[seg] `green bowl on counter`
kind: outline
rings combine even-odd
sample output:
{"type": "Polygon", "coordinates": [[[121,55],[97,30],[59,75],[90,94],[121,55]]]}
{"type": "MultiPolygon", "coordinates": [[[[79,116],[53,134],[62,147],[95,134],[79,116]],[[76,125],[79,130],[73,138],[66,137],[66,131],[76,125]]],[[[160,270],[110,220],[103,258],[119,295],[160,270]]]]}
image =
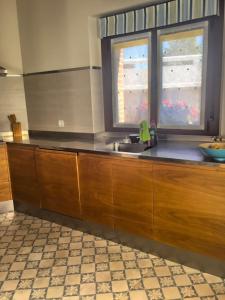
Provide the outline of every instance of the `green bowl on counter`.
{"type": "Polygon", "coordinates": [[[216,161],[219,162],[225,162],[225,143],[220,143],[214,142],[216,143],[208,143],[200,144],[199,147],[204,156],[211,158],[216,161]]]}

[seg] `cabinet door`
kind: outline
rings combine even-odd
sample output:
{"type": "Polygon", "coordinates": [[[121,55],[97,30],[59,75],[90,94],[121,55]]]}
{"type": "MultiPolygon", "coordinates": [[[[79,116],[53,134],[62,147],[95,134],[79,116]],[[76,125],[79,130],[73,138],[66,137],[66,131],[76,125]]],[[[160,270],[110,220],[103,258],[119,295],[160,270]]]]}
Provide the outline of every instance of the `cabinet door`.
{"type": "Polygon", "coordinates": [[[80,210],[79,195],[77,173],[77,155],[73,153],[62,152],[53,150],[49,150],[39,149],[37,152],[37,167],[39,179],[43,196],[42,203],[42,207],[51,211],[57,212],[65,215],[80,218],[80,210]]]}
{"type": "Polygon", "coordinates": [[[39,188],[36,170],[35,155],[35,147],[17,145],[15,144],[8,144],[8,154],[10,171],[12,188],[13,199],[17,201],[27,203],[35,206],[40,208],[41,194],[39,188]]]}
{"type": "Polygon", "coordinates": [[[79,171],[80,193],[82,211],[82,215],[84,219],[107,225],[113,228],[113,219],[112,217],[113,213],[112,190],[112,179],[111,162],[111,158],[105,156],[99,155],[84,154],[80,153],[78,157],[79,165],[79,171]]]}
{"type": "Polygon", "coordinates": [[[11,200],[12,198],[11,193],[10,182],[8,166],[8,161],[6,149],[5,145],[0,145],[0,201],[11,200]]]}
{"type": "Polygon", "coordinates": [[[155,184],[154,211],[154,227],[155,237],[159,240],[172,245],[179,246],[194,251],[214,256],[225,259],[225,172],[218,169],[175,165],[154,165],[154,180],[155,184]]]}
{"type": "Polygon", "coordinates": [[[4,145],[0,145],[0,182],[4,182],[9,180],[8,168],[8,164],[6,152],[6,149],[4,145]]]}
{"type": "Polygon", "coordinates": [[[152,169],[152,163],[139,160],[120,158],[122,159],[116,159],[113,163],[113,191],[114,209],[115,229],[120,229],[146,237],[152,237],[153,201],[152,169]]]}

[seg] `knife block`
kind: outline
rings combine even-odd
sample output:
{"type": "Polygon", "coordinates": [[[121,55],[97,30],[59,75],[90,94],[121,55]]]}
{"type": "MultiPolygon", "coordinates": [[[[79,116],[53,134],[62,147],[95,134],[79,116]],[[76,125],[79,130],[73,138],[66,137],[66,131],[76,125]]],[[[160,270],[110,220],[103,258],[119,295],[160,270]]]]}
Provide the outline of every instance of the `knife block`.
{"type": "Polygon", "coordinates": [[[19,139],[21,138],[22,140],[22,133],[21,122],[14,122],[16,123],[12,123],[12,127],[13,137],[15,139],[19,139]]]}

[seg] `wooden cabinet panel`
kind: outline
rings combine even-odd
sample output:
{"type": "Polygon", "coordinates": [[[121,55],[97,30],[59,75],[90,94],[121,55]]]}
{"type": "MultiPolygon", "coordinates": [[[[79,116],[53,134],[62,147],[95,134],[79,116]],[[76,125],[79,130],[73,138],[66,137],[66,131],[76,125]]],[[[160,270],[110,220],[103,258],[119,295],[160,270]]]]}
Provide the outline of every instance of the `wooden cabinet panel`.
{"type": "Polygon", "coordinates": [[[10,185],[11,184],[7,181],[3,182],[0,182],[0,202],[10,200],[12,199],[10,185]]]}
{"type": "Polygon", "coordinates": [[[139,160],[121,158],[113,162],[113,193],[114,209],[115,229],[120,229],[146,237],[152,237],[153,203],[153,195],[152,172],[152,166],[151,162],[146,162],[139,160]]]}
{"type": "MultiPolygon", "coordinates": [[[[46,209],[77,218],[81,217],[85,220],[92,221],[142,236],[155,239],[168,244],[215,257],[225,259],[225,170],[220,168],[150,162],[138,159],[83,153],[77,154],[52,150],[37,149],[33,147],[8,144],[8,151],[14,200],[41,206],[46,209]]],[[[10,196],[9,177],[7,165],[7,156],[0,146],[0,201],[5,200],[10,196]]]]}
{"type": "Polygon", "coordinates": [[[78,158],[79,164],[79,172],[80,192],[82,215],[84,219],[108,225],[113,228],[113,210],[112,187],[112,179],[111,162],[111,158],[105,156],[99,155],[83,154],[79,154],[78,158]]]}
{"type": "Polygon", "coordinates": [[[155,189],[154,204],[154,234],[157,239],[172,245],[183,247],[190,250],[214,256],[225,259],[225,172],[217,169],[211,168],[192,167],[173,165],[157,165],[155,164],[153,168],[154,172],[154,185],[155,189]]]}
{"type": "Polygon", "coordinates": [[[8,153],[11,181],[12,187],[13,199],[17,201],[27,203],[35,206],[40,208],[41,197],[36,170],[35,155],[35,147],[17,145],[15,144],[8,144],[8,153]]]}
{"type": "Polygon", "coordinates": [[[5,144],[1,145],[0,146],[0,202],[10,200],[12,199],[11,191],[10,178],[9,174],[8,161],[7,152],[5,144]]]}
{"type": "Polygon", "coordinates": [[[0,182],[2,182],[9,181],[8,164],[7,156],[6,152],[6,148],[5,145],[0,145],[0,182]]]}
{"type": "Polygon", "coordinates": [[[80,208],[79,197],[77,169],[77,155],[73,153],[69,153],[51,150],[38,149],[36,153],[37,165],[38,174],[42,192],[43,196],[42,205],[43,208],[70,216],[80,218],[80,208]]]}

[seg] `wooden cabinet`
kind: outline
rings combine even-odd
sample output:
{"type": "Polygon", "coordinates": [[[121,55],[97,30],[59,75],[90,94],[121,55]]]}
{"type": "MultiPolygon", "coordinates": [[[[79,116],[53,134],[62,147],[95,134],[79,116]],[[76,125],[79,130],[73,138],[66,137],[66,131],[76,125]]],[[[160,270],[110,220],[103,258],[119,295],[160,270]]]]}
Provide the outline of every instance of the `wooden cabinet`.
{"type": "Polygon", "coordinates": [[[152,166],[151,162],[133,159],[128,159],[122,158],[113,160],[112,174],[113,178],[113,199],[114,211],[115,229],[120,229],[146,237],[152,237],[153,203],[153,199],[152,166]]]}
{"type": "Polygon", "coordinates": [[[152,163],[131,159],[109,157],[101,155],[79,154],[80,194],[82,211],[82,215],[84,219],[111,226],[117,229],[149,237],[152,235],[152,213],[153,197],[152,174],[152,163]]]}
{"type": "Polygon", "coordinates": [[[46,209],[66,215],[79,218],[80,216],[79,189],[78,191],[77,161],[77,154],[66,152],[51,150],[38,149],[36,153],[37,168],[40,186],[42,191],[43,196],[42,201],[42,207],[46,209]]]}
{"type": "MultiPolygon", "coordinates": [[[[106,225],[116,230],[121,230],[156,240],[178,247],[223,259],[225,259],[225,168],[219,167],[212,167],[166,163],[160,163],[137,159],[85,153],[78,154],[53,150],[38,149],[34,147],[12,144],[8,144],[8,151],[14,199],[36,205],[62,214],[106,225]]],[[[7,156],[4,146],[0,146],[0,201],[10,199],[9,177],[7,163],[7,156]]]]}
{"type": "Polygon", "coordinates": [[[211,168],[196,166],[192,166],[169,164],[154,164],[153,170],[154,176],[154,224],[155,238],[163,242],[176,246],[185,248],[197,252],[214,256],[220,258],[225,259],[225,170],[218,168],[211,168]]]}
{"type": "Polygon", "coordinates": [[[7,181],[9,180],[8,168],[8,164],[7,157],[6,149],[5,145],[0,145],[0,182],[7,181]]]}
{"type": "Polygon", "coordinates": [[[35,147],[25,146],[14,144],[8,144],[8,153],[10,170],[12,187],[13,199],[16,201],[26,203],[40,208],[41,199],[41,195],[39,187],[36,169],[35,156],[35,147]]]}
{"type": "Polygon", "coordinates": [[[3,143],[1,146],[0,144],[0,202],[3,201],[10,200],[12,199],[10,183],[10,179],[8,167],[8,159],[7,154],[6,147],[3,143]]]}
{"type": "Polygon", "coordinates": [[[100,155],[94,155],[81,153],[78,157],[79,165],[79,171],[80,193],[82,213],[82,217],[86,220],[94,221],[94,222],[108,225],[113,228],[113,209],[112,186],[112,177],[111,158],[106,156],[100,155]]]}

